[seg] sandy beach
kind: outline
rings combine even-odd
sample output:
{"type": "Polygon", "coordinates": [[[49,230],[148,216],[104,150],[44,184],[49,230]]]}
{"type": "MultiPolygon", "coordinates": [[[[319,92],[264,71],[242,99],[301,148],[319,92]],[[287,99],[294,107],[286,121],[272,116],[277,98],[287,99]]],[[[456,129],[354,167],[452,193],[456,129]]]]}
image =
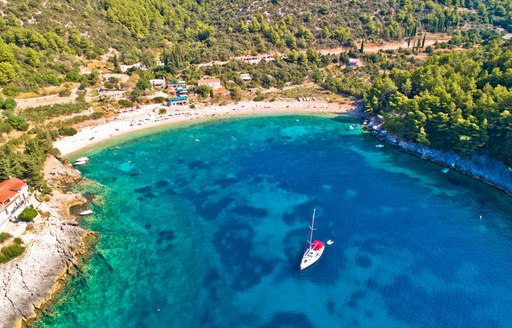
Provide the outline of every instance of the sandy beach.
{"type": "Polygon", "coordinates": [[[205,106],[192,109],[187,106],[179,107],[167,107],[160,105],[148,105],[135,109],[127,109],[120,112],[116,118],[100,123],[95,122],[91,125],[80,128],[77,134],[57,140],[54,145],[65,156],[87,147],[127,134],[145,129],[193,120],[214,117],[237,116],[265,114],[323,113],[345,113],[355,110],[356,106],[352,104],[345,104],[331,103],[324,101],[291,101],[262,102],[246,101],[234,104],[205,106]],[[159,114],[160,108],[165,108],[167,113],[159,114]]]}

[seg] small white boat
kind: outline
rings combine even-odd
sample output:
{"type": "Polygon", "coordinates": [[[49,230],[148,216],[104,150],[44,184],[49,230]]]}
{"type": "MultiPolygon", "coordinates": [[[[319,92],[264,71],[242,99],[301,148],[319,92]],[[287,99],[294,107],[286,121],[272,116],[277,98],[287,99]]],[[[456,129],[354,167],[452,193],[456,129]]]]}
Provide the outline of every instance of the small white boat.
{"type": "Polygon", "coordinates": [[[328,244],[329,246],[333,244],[334,242],[334,241],[329,239],[327,242],[327,246],[328,244]]]}
{"type": "Polygon", "coordinates": [[[200,142],[200,139],[196,138],[195,139],[194,138],[195,142],[200,142]]]}
{"type": "Polygon", "coordinates": [[[444,168],[442,171],[442,173],[448,173],[449,172],[449,168],[444,168]]]}
{"type": "Polygon", "coordinates": [[[315,208],[312,219],[312,223],[310,227],[310,231],[309,231],[306,249],[303,255],[300,266],[301,270],[304,270],[310,266],[318,261],[322,255],[325,248],[324,242],[317,240],[312,241],[313,239],[314,223],[316,210],[315,208]]]}
{"type": "Polygon", "coordinates": [[[382,148],[385,146],[382,144],[378,144],[374,147],[378,148],[382,148]]]}
{"type": "Polygon", "coordinates": [[[77,159],[76,158],[76,162],[80,162],[84,161],[85,162],[89,161],[89,158],[87,157],[81,157],[77,159]]]}
{"type": "Polygon", "coordinates": [[[88,162],[84,161],[75,161],[73,165],[75,166],[82,165],[86,164],[88,162]]]}
{"type": "Polygon", "coordinates": [[[90,215],[94,212],[91,210],[86,210],[79,213],[80,216],[85,216],[90,215]]]}
{"type": "Polygon", "coordinates": [[[355,128],[353,127],[355,126],[351,125],[348,127],[352,130],[355,128]]]}

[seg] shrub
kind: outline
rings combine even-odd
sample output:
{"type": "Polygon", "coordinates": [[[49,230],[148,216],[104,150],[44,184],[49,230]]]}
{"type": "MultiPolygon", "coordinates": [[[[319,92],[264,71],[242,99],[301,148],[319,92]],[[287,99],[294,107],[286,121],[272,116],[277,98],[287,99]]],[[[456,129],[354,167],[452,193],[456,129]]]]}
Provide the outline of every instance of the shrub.
{"type": "Polygon", "coordinates": [[[61,91],[58,94],[59,97],[67,97],[71,95],[71,91],[66,89],[61,91]]]}
{"type": "Polygon", "coordinates": [[[206,98],[211,93],[212,89],[212,88],[206,85],[200,85],[202,86],[198,86],[194,91],[195,93],[199,95],[203,98],[206,98]]]}
{"type": "Polygon", "coordinates": [[[15,129],[19,131],[27,131],[29,126],[25,119],[19,116],[11,115],[10,114],[6,120],[6,122],[9,124],[15,129]]]}
{"type": "Polygon", "coordinates": [[[105,112],[95,112],[89,116],[90,118],[94,120],[99,119],[105,116],[105,112]]]}
{"type": "Polygon", "coordinates": [[[8,98],[3,101],[2,108],[6,110],[14,110],[17,105],[16,101],[15,100],[11,98],[8,98]]]}
{"type": "Polygon", "coordinates": [[[87,91],[85,90],[81,90],[77,92],[77,96],[75,100],[77,102],[85,102],[85,98],[87,91]]]}
{"type": "Polygon", "coordinates": [[[17,86],[11,85],[7,85],[3,87],[2,92],[5,95],[11,97],[16,97],[21,91],[21,89],[17,86]]]}
{"type": "Polygon", "coordinates": [[[2,243],[11,237],[11,235],[9,233],[3,232],[1,233],[0,234],[0,243],[2,243]]]}
{"type": "Polygon", "coordinates": [[[8,133],[12,131],[13,128],[12,127],[9,123],[1,121],[0,122],[0,134],[4,133],[8,133]]]}
{"type": "Polygon", "coordinates": [[[32,222],[33,220],[38,214],[37,210],[31,205],[23,210],[23,212],[18,216],[18,220],[24,222],[32,222]]]}
{"type": "Polygon", "coordinates": [[[120,105],[124,108],[131,107],[133,104],[133,102],[125,99],[120,99],[118,102],[119,106],[120,105]]]}
{"type": "Polygon", "coordinates": [[[168,113],[166,112],[168,111],[164,108],[160,108],[158,113],[161,115],[168,113]]]}
{"type": "Polygon", "coordinates": [[[25,247],[15,244],[14,244],[7,246],[3,247],[0,251],[0,263],[5,263],[14,258],[17,257],[23,253],[25,249],[25,247]]]}
{"type": "Polygon", "coordinates": [[[20,238],[14,238],[14,240],[13,240],[15,244],[20,245],[23,243],[22,239],[20,238]]]}
{"type": "Polygon", "coordinates": [[[59,130],[59,134],[62,136],[72,136],[76,134],[77,134],[78,131],[72,127],[61,127],[59,130]]]}
{"type": "Polygon", "coordinates": [[[194,104],[190,104],[190,108],[193,109],[197,108],[196,107],[196,105],[194,104]]]}

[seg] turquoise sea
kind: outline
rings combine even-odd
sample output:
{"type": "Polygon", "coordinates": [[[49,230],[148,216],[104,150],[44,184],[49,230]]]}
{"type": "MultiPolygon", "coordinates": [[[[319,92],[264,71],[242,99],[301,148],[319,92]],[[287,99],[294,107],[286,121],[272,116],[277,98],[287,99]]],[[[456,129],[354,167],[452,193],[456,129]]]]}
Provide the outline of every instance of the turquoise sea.
{"type": "Polygon", "coordinates": [[[352,117],[307,116],[277,116],[211,121],[173,128],[87,152],[92,161],[82,169],[84,175],[98,183],[80,187],[81,191],[97,194],[93,207],[95,214],[82,222],[83,226],[100,233],[99,245],[80,275],[74,277],[50,310],[33,327],[458,327],[512,327],[512,203],[510,197],[482,183],[452,171],[444,174],[441,167],[388,147],[376,148],[378,141],[357,127],[351,130],[348,125],[357,123],[352,117]],[[302,272],[298,269],[314,207],[317,211],[316,237],[324,241],[334,240],[317,264],[302,272]]]}

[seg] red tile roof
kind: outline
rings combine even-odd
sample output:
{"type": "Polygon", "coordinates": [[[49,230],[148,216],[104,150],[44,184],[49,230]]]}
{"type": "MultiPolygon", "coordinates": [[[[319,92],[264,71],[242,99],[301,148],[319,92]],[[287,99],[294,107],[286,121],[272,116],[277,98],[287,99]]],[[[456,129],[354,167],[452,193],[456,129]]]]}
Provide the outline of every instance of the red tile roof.
{"type": "Polygon", "coordinates": [[[23,181],[19,179],[15,178],[10,178],[10,179],[3,181],[5,182],[0,183],[0,203],[4,202],[8,199],[13,197],[17,195],[17,191],[18,191],[26,185],[27,184],[23,181]]]}

